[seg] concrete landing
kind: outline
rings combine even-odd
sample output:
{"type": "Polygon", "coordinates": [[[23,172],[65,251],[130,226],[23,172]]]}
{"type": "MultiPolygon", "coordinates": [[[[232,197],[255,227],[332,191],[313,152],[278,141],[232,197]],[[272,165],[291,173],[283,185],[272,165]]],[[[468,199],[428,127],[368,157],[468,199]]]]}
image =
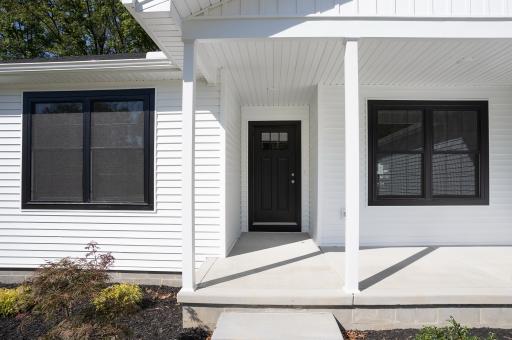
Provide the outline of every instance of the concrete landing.
{"type": "Polygon", "coordinates": [[[343,340],[341,332],[333,315],[328,313],[292,313],[265,312],[255,313],[233,312],[223,312],[220,317],[211,340],[280,340],[284,339],[317,340],[343,340]]]}
{"type": "Polygon", "coordinates": [[[333,269],[323,253],[311,238],[306,233],[253,233],[243,234],[227,258],[219,259],[212,259],[203,265],[197,274],[198,288],[196,292],[179,292],[178,301],[185,304],[210,304],[303,306],[348,305],[352,304],[353,296],[343,291],[343,278],[333,269]]]}

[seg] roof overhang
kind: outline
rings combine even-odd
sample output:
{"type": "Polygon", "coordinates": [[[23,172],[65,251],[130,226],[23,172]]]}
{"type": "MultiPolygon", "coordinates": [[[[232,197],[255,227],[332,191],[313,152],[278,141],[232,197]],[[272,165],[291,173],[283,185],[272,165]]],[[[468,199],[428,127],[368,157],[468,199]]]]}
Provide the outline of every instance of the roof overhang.
{"type": "Polygon", "coordinates": [[[5,63],[0,65],[0,84],[30,83],[36,81],[66,82],[87,81],[101,81],[105,82],[112,81],[126,81],[131,80],[136,81],[178,79],[181,77],[181,70],[167,59],[161,52],[151,52],[146,55],[146,58],[99,60],[61,61],[27,62],[5,63]]]}
{"type": "Polygon", "coordinates": [[[40,72],[75,71],[106,70],[124,69],[151,68],[179,69],[166,58],[158,52],[149,52],[145,58],[101,60],[59,61],[34,62],[28,61],[29,62],[6,63],[0,64],[0,75],[5,74],[31,72],[40,72]]]}

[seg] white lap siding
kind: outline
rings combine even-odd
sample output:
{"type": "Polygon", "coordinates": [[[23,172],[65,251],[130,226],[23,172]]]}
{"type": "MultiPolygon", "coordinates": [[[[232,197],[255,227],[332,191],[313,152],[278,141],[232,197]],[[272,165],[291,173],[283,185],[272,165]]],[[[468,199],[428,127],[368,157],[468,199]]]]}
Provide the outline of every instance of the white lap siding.
{"type": "MultiPolygon", "coordinates": [[[[361,245],[432,245],[455,244],[461,245],[478,244],[512,244],[512,127],[512,100],[510,89],[492,88],[402,88],[372,87],[363,86],[360,91],[361,101],[360,139],[361,150],[360,157],[361,184],[361,227],[361,245]],[[368,206],[368,158],[367,99],[434,100],[489,100],[489,115],[490,195],[490,206],[368,206]]],[[[318,98],[318,174],[319,178],[318,197],[322,199],[322,203],[318,205],[318,220],[321,238],[320,243],[324,245],[342,245],[344,234],[344,220],[341,212],[344,207],[344,123],[343,87],[319,86],[318,98]]]]}
{"type": "Polygon", "coordinates": [[[225,231],[224,254],[227,256],[239,237],[241,232],[241,110],[238,93],[233,80],[229,74],[222,73],[222,97],[221,101],[222,105],[222,117],[221,121],[225,137],[225,153],[224,157],[225,167],[225,224],[225,231]]]}
{"type": "MultiPolygon", "coordinates": [[[[181,271],[181,184],[182,160],[181,148],[182,140],[181,81],[170,81],[154,83],[112,83],[55,85],[40,87],[0,88],[0,268],[34,268],[48,260],[52,260],[67,256],[83,256],[83,247],[91,240],[98,242],[102,250],[111,251],[116,258],[115,269],[153,271],[181,271]],[[33,91],[119,89],[125,88],[155,88],[155,150],[154,175],[155,211],[97,211],[63,210],[21,210],[22,97],[22,91],[33,91]]],[[[196,146],[196,187],[197,257],[199,264],[208,256],[218,256],[220,252],[220,155],[219,89],[199,83],[198,90],[196,120],[197,131],[196,146]]]]}

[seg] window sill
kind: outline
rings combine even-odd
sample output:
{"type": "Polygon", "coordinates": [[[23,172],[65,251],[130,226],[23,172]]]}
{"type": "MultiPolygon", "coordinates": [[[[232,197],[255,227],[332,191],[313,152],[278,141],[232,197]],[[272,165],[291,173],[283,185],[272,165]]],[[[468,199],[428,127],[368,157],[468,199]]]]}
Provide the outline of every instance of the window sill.
{"type": "Polygon", "coordinates": [[[109,204],[103,203],[99,204],[91,203],[57,203],[27,202],[23,203],[21,208],[25,210],[79,210],[83,211],[88,210],[121,211],[139,211],[143,210],[145,211],[154,210],[154,204],[144,204],[110,203],[109,204]]]}
{"type": "Polygon", "coordinates": [[[463,198],[459,199],[455,198],[446,198],[444,199],[435,199],[431,200],[419,199],[391,199],[371,200],[368,202],[368,206],[489,206],[489,200],[481,198],[463,198]]]}

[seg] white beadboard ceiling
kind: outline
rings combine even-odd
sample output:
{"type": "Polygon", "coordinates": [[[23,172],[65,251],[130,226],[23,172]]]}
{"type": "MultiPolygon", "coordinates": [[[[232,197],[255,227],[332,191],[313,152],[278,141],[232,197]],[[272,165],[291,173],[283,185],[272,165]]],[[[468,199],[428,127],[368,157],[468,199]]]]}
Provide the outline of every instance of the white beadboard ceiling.
{"type": "MultiPolygon", "coordinates": [[[[337,39],[266,39],[264,40],[241,40],[202,42],[199,48],[200,57],[216,68],[221,68],[233,78],[240,94],[242,105],[303,105],[309,103],[316,84],[343,84],[343,69],[344,41],[337,39]]],[[[364,39],[359,42],[360,85],[421,87],[502,86],[512,86],[512,40],[488,39],[471,40],[455,39],[364,39]]]]}

